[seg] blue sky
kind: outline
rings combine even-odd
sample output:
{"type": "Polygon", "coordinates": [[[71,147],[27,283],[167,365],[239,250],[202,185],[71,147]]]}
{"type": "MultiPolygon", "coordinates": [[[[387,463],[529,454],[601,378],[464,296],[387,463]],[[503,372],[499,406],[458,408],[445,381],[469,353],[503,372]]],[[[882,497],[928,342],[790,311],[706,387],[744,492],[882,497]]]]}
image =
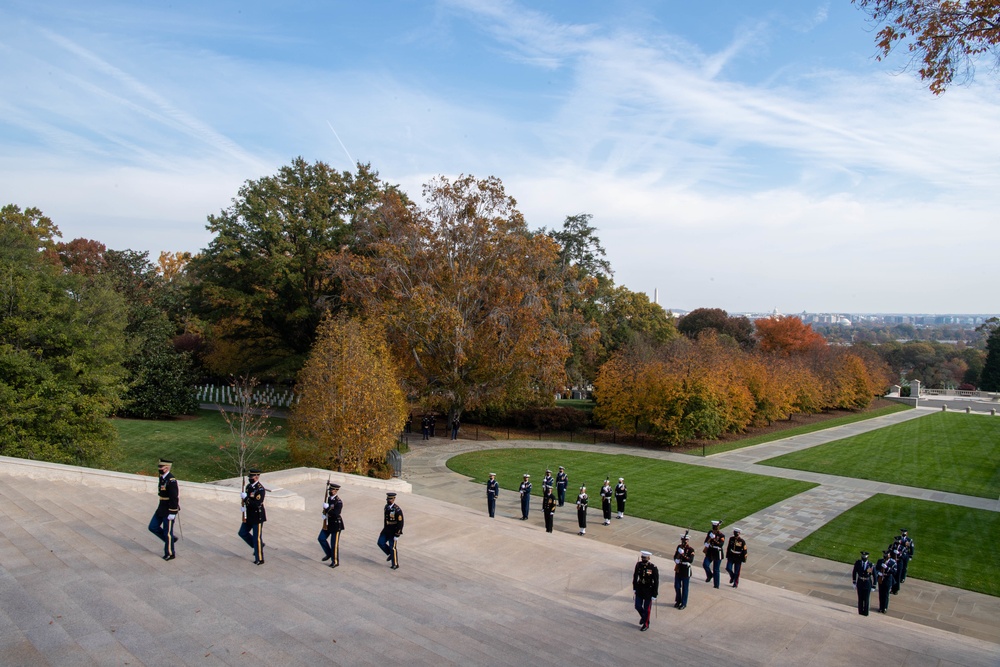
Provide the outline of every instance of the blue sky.
{"type": "Polygon", "coordinates": [[[378,2],[80,2],[4,0],[0,10],[0,203],[40,207],[69,238],[88,237],[117,249],[197,251],[207,245],[206,216],[227,207],[243,181],[269,175],[298,155],[346,170],[364,161],[417,198],[422,184],[437,175],[499,176],[533,228],[560,226],[567,215],[590,213],[621,285],[657,296],[666,308],[722,307],[730,311],[1000,312],[996,270],[1000,233],[1000,86],[984,66],[979,80],[935,98],[905,66],[905,52],[876,63],[871,28],[849,0],[748,2],[586,1],[540,3],[469,0],[378,2]]]}

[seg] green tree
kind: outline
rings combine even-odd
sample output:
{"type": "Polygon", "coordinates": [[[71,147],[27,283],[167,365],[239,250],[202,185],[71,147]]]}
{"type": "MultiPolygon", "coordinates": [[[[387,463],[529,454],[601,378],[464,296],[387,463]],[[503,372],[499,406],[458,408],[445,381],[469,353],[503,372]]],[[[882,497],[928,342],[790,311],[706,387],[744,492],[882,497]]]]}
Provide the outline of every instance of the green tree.
{"type": "Polygon", "coordinates": [[[961,81],[972,80],[976,63],[982,56],[989,56],[993,61],[993,71],[1000,65],[1000,0],[851,0],[869,15],[875,24],[882,27],[876,34],[877,60],[885,59],[900,43],[906,43],[911,56],[910,66],[916,62],[921,79],[927,82],[930,91],[936,95],[942,94],[958,75],[961,81]]]}
{"type": "Polygon", "coordinates": [[[323,162],[309,163],[300,157],[274,175],[244,183],[230,207],[208,218],[207,228],[215,235],[205,251],[191,260],[193,300],[197,315],[211,324],[212,349],[207,360],[211,370],[220,375],[248,372],[285,380],[294,377],[312,346],[317,325],[338,294],[336,282],[327,271],[327,261],[333,253],[351,242],[350,224],[380,197],[384,187],[373,170],[360,164],[355,174],[335,171],[323,162]]]}
{"type": "Polygon", "coordinates": [[[406,418],[407,405],[398,374],[386,342],[377,325],[354,319],[327,317],[320,325],[314,347],[299,376],[297,387],[299,400],[293,407],[290,418],[289,448],[294,459],[301,464],[360,474],[366,474],[372,466],[377,469],[399,436],[406,418]]]}
{"type": "Polygon", "coordinates": [[[345,292],[367,314],[385,322],[387,336],[408,386],[429,408],[445,410],[452,419],[468,409],[487,407],[505,408],[552,401],[552,392],[563,384],[568,345],[552,322],[552,295],[560,288],[557,268],[558,246],[545,234],[529,232],[514,200],[507,196],[500,180],[494,177],[480,180],[465,175],[453,181],[440,176],[424,187],[425,211],[389,192],[376,213],[355,221],[355,252],[342,253],[334,265],[335,276],[343,280],[345,292]]]}
{"type": "Polygon", "coordinates": [[[58,229],[36,209],[7,206],[0,210],[0,451],[3,455],[76,464],[99,464],[112,454],[118,437],[108,418],[119,405],[125,377],[121,362],[125,346],[126,307],[123,298],[106,286],[88,283],[84,278],[62,271],[54,251],[58,229]]]}
{"type": "Polygon", "coordinates": [[[979,385],[981,389],[995,392],[1000,390],[1000,318],[991,318],[978,329],[990,332],[986,342],[987,354],[981,373],[979,385]]]}
{"type": "Polygon", "coordinates": [[[747,317],[741,316],[730,316],[725,310],[717,308],[698,308],[684,316],[677,322],[677,328],[680,333],[690,338],[697,338],[700,333],[706,330],[713,330],[719,335],[729,336],[739,343],[741,347],[748,350],[753,348],[755,344],[753,325],[747,317]]]}

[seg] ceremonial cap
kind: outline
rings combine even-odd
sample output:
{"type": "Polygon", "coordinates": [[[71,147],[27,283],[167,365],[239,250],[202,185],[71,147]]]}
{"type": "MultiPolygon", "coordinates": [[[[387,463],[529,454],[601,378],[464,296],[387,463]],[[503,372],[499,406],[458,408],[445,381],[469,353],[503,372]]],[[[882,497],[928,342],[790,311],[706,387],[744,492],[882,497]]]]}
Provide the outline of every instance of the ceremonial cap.
{"type": "Polygon", "coordinates": [[[733,530],[734,534],[739,534],[742,532],[740,528],[734,528],[733,530]]]}
{"type": "Polygon", "coordinates": [[[329,483],[329,488],[334,490],[338,490],[342,487],[339,484],[335,483],[329,483]]]}
{"type": "Polygon", "coordinates": [[[869,554],[870,553],[866,551],[862,551],[859,553],[863,556],[868,556],[869,554]]]}
{"type": "Polygon", "coordinates": [[[491,472],[490,471],[489,476],[493,477],[497,475],[496,474],[495,472],[491,472]]]}
{"type": "Polygon", "coordinates": [[[387,492],[386,495],[387,498],[394,498],[398,495],[394,492],[387,492]]]}
{"type": "Polygon", "coordinates": [[[530,474],[524,474],[524,478],[530,478],[530,474]]]}
{"type": "Polygon", "coordinates": [[[711,523],[712,526],[716,526],[720,525],[721,521],[717,520],[712,520],[711,523]]]}
{"type": "Polygon", "coordinates": [[[618,481],[624,481],[624,478],[619,476],[618,481]]]}
{"type": "Polygon", "coordinates": [[[551,473],[551,470],[550,469],[546,469],[545,473],[546,472],[547,473],[551,473]]]}
{"type": "Polygon", "coordinates": [[[651,557],[652,553],[648,551],[644,550],[643,549],[640,553],[641,557],[646,558],[651,557]]]}
{"type": "Polygon", "coordinates": [[[257,468],[252,468],[247,472],[251,475],[257,475],[261,474],[261,470],[257,468]]]}
{"type": "Polygon", "coordinates": [[[161,466],[170,466],[172,465],[172,461],[160,457],[158,465],[161,466]]]}

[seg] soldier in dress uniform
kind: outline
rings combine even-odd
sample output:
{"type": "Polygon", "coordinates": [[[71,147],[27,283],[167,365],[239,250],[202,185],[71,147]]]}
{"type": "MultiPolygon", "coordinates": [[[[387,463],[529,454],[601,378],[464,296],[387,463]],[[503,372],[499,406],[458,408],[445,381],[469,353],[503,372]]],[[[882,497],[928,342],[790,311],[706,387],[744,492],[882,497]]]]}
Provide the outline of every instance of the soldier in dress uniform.
{"type": "Polygon", "coordinates": [[[889,550],[885,550],[881,559],[876,563],[875,570],[875,574],[877,582],[879,605],[878,612],[883,614],[887,613],[893,577],[893,572],[895,568],[895,563],[891,557],[889,550]]]}
{"type": "Polygon", "coordinates": [[[148,526],[148,530],[164,542],[164,552],[163,559],[167,561],[172,560],[176,557],[175,546],[176,539],[173,533],[175,520],[179,511],[179,493],[178,482],[171,472],[172,461],[160,458],[158,465],[159,474],[158,487],[158,506],[148,526]]]}
{"type": "Polygon", "coordinates": [[[553,533],[554,516],[556,501],[552,487],[547,487],[544,487],[544,493],[542,501],[542,508],[546,532],[553,533]]]}
{"type": "Polygon", "coordinates": [[[329,567],[334,568],[339,566],[339,546],[340,534],[344,528],[344,523],[342,517],[343,502],[339,496],[340,485],[335,483],[328,483],[327,498],[323,505],[323,527],[318,536],[318,540],[322,547],[325,554],[321,561],[331,560],[329,567]]]}
{"type": "Polygon", "coordinates": [[[399,569],[398,554],[398,541],[402,534],[404,522],[402,510],[395,504],[396,492],[387,492],[386,497],[386,504],[384,510],[384,525],[378,540],[378,546],[387,556],[387,562],[391,562],[391,570],[399,569]]]}
{"type": "Polygon", "coordinates": [[[714,520],[711,522],[712,528],[705,538],[703,553],[706,554],[702,564],[706,574],[706,582],[714,581],[714,588],[719,588],[720,584],[720,574],[722,553],[725,545],[725,536],[721,531],[721,521],[714,520]]]}
{"type": "Polygon", "coordinates": [[[614,491],[614,495],[617,503],[617,518],[622,519],[624,515],[625,505],[627,498],[627,489],[625,483],[624,478],[620,477],[614,491]]]}
{"type": "Polygon", "coordinates": [[[635,566],[632,585],[633,585],[635,608],[640,616],[639,628],[643,632],[649,628],[650,616],[653,604],[658,595],[658,570],[655,564],[650,562],[651,552],[645,550],[640,552],[640,559],[635,566]]]}
{"type": "Polygon", "coordinates": [[[602,504],[602,509],[604,521],[604,525],[610,525],[612,512],[611,503],[613,493],[609,478],[604,480],[604,484],[601,489],[600,493],[602,504]]]}
{"type": "Polygon", "coordinates": [[[430,436],[430,419],[426,414],[421,418],[422,440],[428,440],[430,436]]]}
{"type": "Polygon", "coordinates": [[[568,476],[563,466],[560,466],[555,478],[558,498],[558,506],[564,506],[565,496],[568,486],[568,476]]]}
{"type": "Polygon", "coordinates": [[[689,587],[695,555],[695,551],[688,543],[690,533],[686,532],[681,537],[681,541],[675,550],[674,559],[675,566],[674,570],[675,608],[681,610],[685,608],[688,600],[689,587]]]}
{"type": "Polygon", "coordinates": [[[580,529],[578,535],[585,535],[587,519],[587,511],[589,499],[586,490],[586,486],[581,486],[576,503],[578,515],[578,521],[580,529]]]}
{"type": "Polygon", "coordinates": [[[451,440],[457,440],[458,435],[460,426],[460,421],[457,415],[451,420],[451,440]]]}
{"type": "Polygon", "coordinates": [[[490,518],[495,518],[496,501],[499,493],[500,488],[496,478],[496,473],[491,472],[489,475],[489,479],[486,484],[486,490],[488,506],[488,510],[490,518]]]}
{"type": "Polygon", "coordinates": [[[894,562],[893,577],[893,583],[890,591],[892,595],[898,594],[901,582],[900,577],[902,555],[903,549],[898,535],[894,540],[890,547],[890,555],[894,562]]]}
{"type": "Polygon", "coordinates": [[[873,564],[868,560],[869,552],[863,550],[860,554],[862,557],[855,562],[852,574],[852,578],[853,584],[858,596],[858,613],[865,616],[869,615],[869,609],[870,595],[875,576],[875,572],[873,564]]]}
{"type": "Polygon", "coordinates": [[[432,413],[429,418],[429,432],[431,438],[436,437],[436,415],[432,413]]]}
{"type": "Polygon", "coordinates": [[[265,564],[263,549],[265,545],[262,538],[262,527],[266,519],[266,513],[264,505],[266,490],[259,480],[261,470],[252,467],[249,472],[247,485],[241,496],[244,502],[244,521],[239,531],[239,535],[254,551],[254,564],[258,565],[265,564]]]}
{"type": "Polygon", "coordinates": [[[544,478],[542,479],[543,492],[546,487],[550,489],[554,487],[554,479],[551,474],[551,470],[546,469],[544,478]]]}
{"type": "Polygon", "coordinates": [[[530,508],[530,498],[532,487],[529,474],[524,474],[523,479],[519,487],[520,504],[522,515],[521,520],[527,520],[530,508]]]}
{"type": "Polygon", "coordinates": [[[914,542],[908,535],[908,530],[905,528],[900,528],[901,533],[899,537],[902,547],[901,552],[901,556],[899,564],[899,573],[900,583],[904,582],[907,576],[908,565],[909,561],[913,559],[914,555],[914,542]]]}
{"type": "Polygon", "coordinates": [[[726,570],[730,578],[729,582],[734,588],[738,587],[739,580],[742,564],[746,562],[748,551],[746,541],[742,536],[740,528],[734,528],[733,533],[728,542],[726,552],[726,570]]]}

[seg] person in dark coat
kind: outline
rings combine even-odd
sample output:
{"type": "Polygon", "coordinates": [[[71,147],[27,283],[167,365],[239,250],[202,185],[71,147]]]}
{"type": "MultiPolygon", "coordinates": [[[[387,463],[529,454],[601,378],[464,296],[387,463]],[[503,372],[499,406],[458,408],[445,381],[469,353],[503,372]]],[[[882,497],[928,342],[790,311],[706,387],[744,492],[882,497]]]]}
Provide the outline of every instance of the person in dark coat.
{"type": "Polygon", "coordinates": [[[402,511],[395,503],[397,493],[389,492],[386,496],[386,504],[384,508],[384,524],[377,543],[379,547],[387,556],[387,561],[391,563],[391,570],[399,569],[398,552],[398,543],[403,531],[404,519],[402,511]]]}
{"type": "Polygon", "coordinates": [[[858,596],[858,614],[868,616],[869,612],[870,595],[875,577],[875,570],[873,564],[868,560],[869,552],[863,550],[860,554],[861,558],[856,561],[852,573],[852,582],[858,596]]]}
{"type": "Polygon", "coordinates": [[[742,566],[746,561],[748,553],[747,543],[742,536],[740,528],[734,528],[733,533],[728,542],[726,552],[726,570],[730,578],[729,582],[734,588],[738,587],[740,574],[742,566]]]}
{"type": "Polygon", "coordinates": [[[893,583],[895,567],[895,563],[890,554],[889,550],[885,550],[881,559],[876,563],[875,570],[875,574],[877,585],[879,605],[878,612],[886,614],[889,606],[890,593],[893,583]]]}
{"type": "Polygon", "coordinates": [[[343,501],[339,496],[340,484],[330,483],[327,490],[327,498],[323,505],[323,526],[318,536],[318,540],[322,547],[325,554],[321,561],[331,561],[329,567],[334,568],[339,566],[339,548],[340,534],[344,528],[342,516],[343,501]]]}
{"type": "Polygon", "coordinates": [[[239,531],[239,535],[254,551],[254,564],[259,565],[264,564],[262,528],[263,524],[267,520],[264,504],[266,490],[259,480],[261,471],[254,468],[249,471],[248,482],[244,491],[241,495],[244,503],[244,522],[239,531]]]}
{"type": "Polygon", "coordinates": [[[585,486],[581,486],[576,503],[578,515],[578,521],[580,529],[578,535],[585,535],[587,522],[587,511],[589,499],[585,486]]]}
{"type": "Polygon", "coordinates": [[[633,587],[635,608],[640,616],[639,628],[643,632],[649,628],[650,616],[653,604],[658,595],[658,569],[650,560],[652,554],[648,551],[640,551],[640,560],[635,566],[632,585],[633,587]]]}
{"type": "Polygon", "coordinates": [[[625,505],[627,498],[627,489],[625,483],[624,478],[620,477],[614,491],[614,495],[617,505],[617,518],[622,519],[624,515],[625,505]]]}
{"type": "Polygon", "coordinates": [[[530,507],[530,499],[532,487],[529,474],[525,474],[519,487],[520,503],[522,515],[521,520],[527,520],[528,518],[530,507]]]}
{"type": "Polygon", "coordinates": [[[491,472],[489,475],[489,479],[486,484],[486,491],[488,506],[489,518],[495,518],[496,502],[500,488],[496,478],[496,474],[491,472]]]}
{"type": "Polygon", "coordinates": [[[703,567],[706,574],[706,582],[714,581],[714,588],[719,588],[720,584],[720,574],[722,554],[725,544],[725,536],[721,531],[721,522],[713,519],[711,531],[706,535],[703,552],[705,556],[703,563],[703,567]]]}
{"type": "Polygon", "coordinates": [[[604,521],[604,525],[610,525],[612,512],[612,498],[613,492],[609,479],[605,479],[604,484],[601,489],[600,493],[602,504],[602,509],[604,521]]]}
{"type": "Polygon", "coordinates": [[[565,501],[565,496],[568,486],[568,476],[563,466],[560,466],[555,478],[558,500],[558,506],[563,506],[565,501]]]}
{"type": "Polygon", "coordinates": [[[681,537],[680,544],[675,548],[674,560],[675,566],[674,570],[675,608],[682,610],[687,606],[689,587],[695,555],[695,551],[689,544],[689,535],[686,531],[681,537]]]}
{"type": "Polygon", "coordinates": [[[542,508],[546,532],[551,533],[553,532],[554,517],[556,502],[552,487],[546,486],[543,491],[542,508]]]}
{"type": "Polygon", "coordinates": [[[160,458],[158,466],[159,473],[158,488],[158,506],[148,526],[148,530],[164,542],[164,550],[163,559],[169,561],[176,558],[174,529],[174,525],[179,509],[179,493],[178,482],[171,472],[172,461],[160,458]]]}

